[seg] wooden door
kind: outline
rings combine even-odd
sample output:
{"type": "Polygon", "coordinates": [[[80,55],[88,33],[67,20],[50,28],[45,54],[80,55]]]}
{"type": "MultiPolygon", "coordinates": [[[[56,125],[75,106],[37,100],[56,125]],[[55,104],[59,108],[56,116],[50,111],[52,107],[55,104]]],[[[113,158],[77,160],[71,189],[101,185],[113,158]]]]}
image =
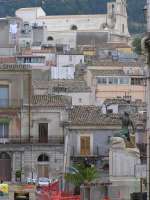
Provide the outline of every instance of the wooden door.
{"type": "Polygon", "coordinates": [[[90,155],[91,154],[90,143],[90,136],[81,136],[80,139],[80,154],[83,155],[90,155]]]}
{"type": "Polygon", "coordinates": [[[39,142],[42,143],[48,143],[48,123],[40,123],[39,126],[39,142]]]}
{"type": "Polygon", "coordinates": [[[7,181],[11,181],[11,159],[8,154],[4,153],[1,153],[0,158],[0,180],[7,181]]]}
{"type": "Polygon", "coordinates": [[[45,177],[49,178],[49,175],[48,164],[39,164],[38,167],[38,177],[45,177]]]}

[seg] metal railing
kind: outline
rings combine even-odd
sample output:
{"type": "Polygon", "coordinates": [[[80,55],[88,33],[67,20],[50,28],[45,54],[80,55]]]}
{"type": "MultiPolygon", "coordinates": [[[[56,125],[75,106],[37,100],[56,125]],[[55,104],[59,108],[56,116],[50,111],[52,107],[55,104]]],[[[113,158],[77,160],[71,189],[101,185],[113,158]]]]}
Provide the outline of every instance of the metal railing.
{"type": "Polygon", "coordinates": [[[18,137],[20,136],[16,137],[2,138],[0,138],[0,144],[43,144],[60,145],[64,144],[64,137],[62,136],[50,136],[47,138],[31,137],[32,138],[24,137],[18,137]]]}
{"type": "Polygon", "coordinates": [[[102,147],[98,146],[96,146],[93,148],[93,152],[89,154],[85,154],[87,153],[83,154],[79,153],[81,152],[77,152],[77,148],[74,146],[72,146],[71,151],[71,157],[92,157],[90,158],[94,157],[92,158],[99,157],[108,157],[109,153],[109,148],[104,149],[103,145],[102,147]]]}

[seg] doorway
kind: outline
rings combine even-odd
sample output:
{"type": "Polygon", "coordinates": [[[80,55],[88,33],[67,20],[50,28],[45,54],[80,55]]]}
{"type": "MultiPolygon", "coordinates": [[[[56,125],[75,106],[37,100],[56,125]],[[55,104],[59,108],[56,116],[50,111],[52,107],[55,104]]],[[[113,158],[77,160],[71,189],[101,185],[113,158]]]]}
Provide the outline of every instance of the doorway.
{"type": "Polygon", "coordinates": [[[41,154],[38,158],[38,177],[44,177],[49,178],[49,157],[45,154],[41,154]]]}
{"type": "Polygon", "coordinates": [[[0,179],[4,181],[11,181],[11,158],[8,153],[4,152],[1,152],[0,155],[0,179]]]}
{"type": "Polygon", "coordinates": [[[39,143],[48,143],[48,123],[39,123],[39,143]]]}

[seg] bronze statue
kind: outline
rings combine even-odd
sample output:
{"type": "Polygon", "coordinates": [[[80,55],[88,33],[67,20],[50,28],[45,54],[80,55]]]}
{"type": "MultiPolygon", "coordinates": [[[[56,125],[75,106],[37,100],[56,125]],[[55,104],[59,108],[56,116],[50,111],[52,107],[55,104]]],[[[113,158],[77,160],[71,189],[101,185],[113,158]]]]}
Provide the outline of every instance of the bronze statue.
{"type": "Polygon", "coordinates": [[[135,134],[135,130],[132,120],[130,118],[128,113],[126,112],[124,112],[124,115],[120,118],[122,121],[122,128],[120,132],[120,136],[130,142],[131,142],[130,134],[129,127],[130,125],[132,128],[132,133],[135,134]]]}

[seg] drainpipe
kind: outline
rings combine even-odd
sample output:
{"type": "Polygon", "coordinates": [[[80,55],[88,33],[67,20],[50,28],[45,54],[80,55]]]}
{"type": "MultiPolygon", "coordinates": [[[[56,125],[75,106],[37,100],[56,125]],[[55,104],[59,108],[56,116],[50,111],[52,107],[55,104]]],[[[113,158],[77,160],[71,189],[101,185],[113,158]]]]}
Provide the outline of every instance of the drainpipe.
{"type": "Polygon", "coordinates": [[[28,130],[29,136],[28,134],[29,139],[28,137],[29,141],[30,144],[31,140],[30,142],[31,139],[31,87],[32,83],[30,82],[32,81],[31,78],[32,80],[31,73],[32,72],[29,72],[28,77],[28,130]]]}

